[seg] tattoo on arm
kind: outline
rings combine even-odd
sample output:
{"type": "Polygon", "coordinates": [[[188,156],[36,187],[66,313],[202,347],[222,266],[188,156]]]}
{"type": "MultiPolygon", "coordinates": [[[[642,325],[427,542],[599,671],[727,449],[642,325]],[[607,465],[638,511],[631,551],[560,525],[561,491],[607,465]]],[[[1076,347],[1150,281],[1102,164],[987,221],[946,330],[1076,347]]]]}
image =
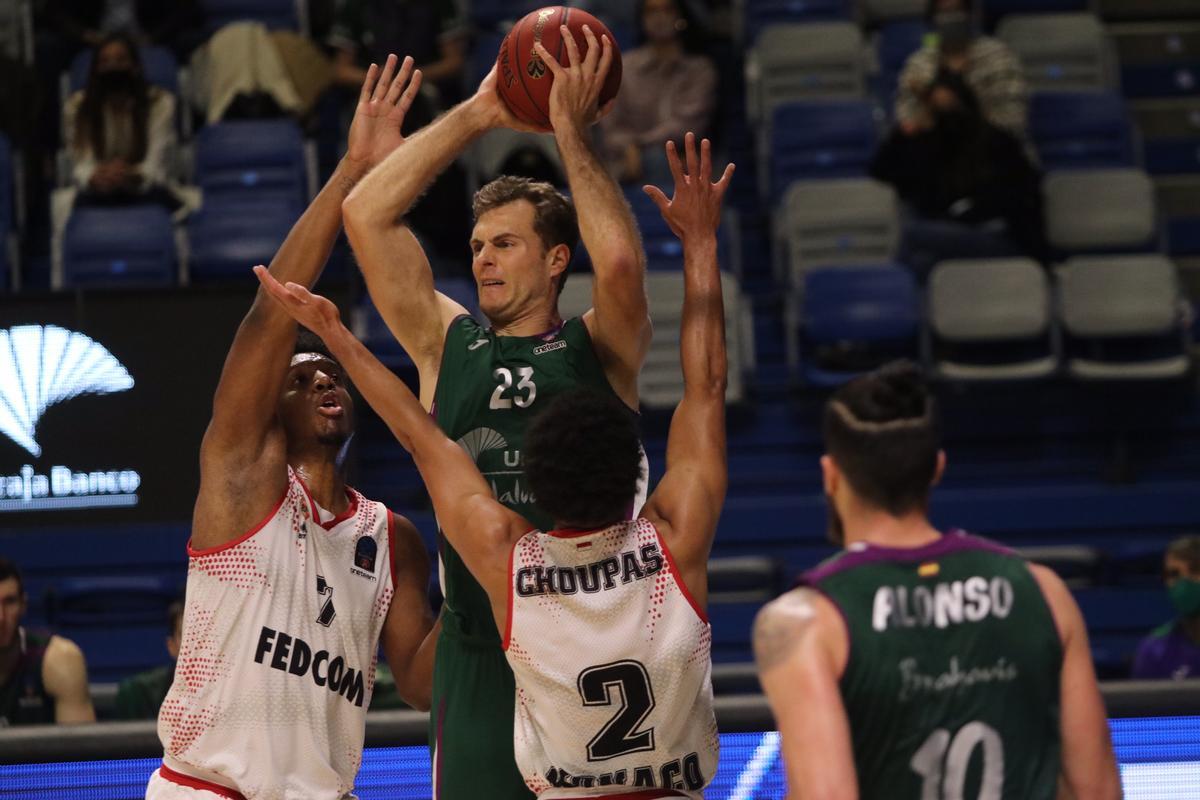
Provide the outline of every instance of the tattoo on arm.
{"type": "Polygon", "coordinates": [[[783,595],[763,608],[756,617],[753,628],[753,645],[756,661],[760,672],[770,669],[785,661],[815,626],[817,608],[814,603],[815,593],[813,589],[799,588],[783,595]]]}

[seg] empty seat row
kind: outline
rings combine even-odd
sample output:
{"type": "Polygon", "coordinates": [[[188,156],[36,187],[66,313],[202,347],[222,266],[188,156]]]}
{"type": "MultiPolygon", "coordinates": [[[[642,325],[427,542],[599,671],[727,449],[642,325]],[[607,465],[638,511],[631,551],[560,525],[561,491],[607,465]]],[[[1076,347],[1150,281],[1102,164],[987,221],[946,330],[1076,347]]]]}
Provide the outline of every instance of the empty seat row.
{"type": "Polygon", "coordinates": [[[897,356],[921,357],[939,378],[956,381],[1004,381],[1048,378],[1063,371],[1079,380],[1168,380],[1188,375],[1191,366],[1185,308],[1175,265],[1162,255],[1075,257],[1056,270],[1054,282],[1038,264],[1026,259],[947,261],[934,268],[923,300],[912,276],[901,267],[887,266],[818,270],[807,276],[803,298],[789,325],[797,347],[792,351],[807,383],[832,386],[897,356]],[[927,324],[921,324],[923,304],[927,324]]]}

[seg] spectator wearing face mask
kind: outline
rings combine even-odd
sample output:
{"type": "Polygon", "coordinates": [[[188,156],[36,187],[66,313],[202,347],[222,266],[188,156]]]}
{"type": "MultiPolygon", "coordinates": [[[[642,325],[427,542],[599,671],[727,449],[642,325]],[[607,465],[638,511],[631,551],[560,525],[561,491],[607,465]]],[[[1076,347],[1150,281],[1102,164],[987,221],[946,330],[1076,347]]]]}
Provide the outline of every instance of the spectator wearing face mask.
{"type": "Polygon", "coordinates": [[[685,0],[639,0],[637,17],[639,21],[639,46],[623,55],[622,87],[612,112],[602,121],[605,151],[610,168],[622,182],[664,183],[671,179],[662,144],[669,139],[681,140],[686,132],[694,131],[698,139],[707,134],[716,100],[716,71],[709,59],[700,53],[704,40],[704,34],[685,0]]]}
{"type": "Polygon", "coordinates": [[[107,37],[97,46],[85,88],[68,99],[64,116],[68,152],[71,158],[73,184],[77,191],[76,202],[92,204],[118,204],[153,201],[175,208],[180,204],[171,190],[170,167],[176,141],[175,126],[176,101],[170,93],[149,84],[144,77],[136,43],[125,34],[114,34],[107,37]]]}
{"type": "Polygon", "coordinates": [[[959,74],[977,98],[980,111],[988,123],[1015,136],[1024,146],[1027,138],[1028,89],[1018,57],[1000,40],[977,33],[972,0],[929,0],[926,16],[933,30],[921,49],[909,57],[901,73],[895,107],[895,122],[904,133],[917,134],[933,126],[935,110],[929,106],[930,89],[940,73],[959,74]]]}
{"type": "Polygon", "coordinates": [[[1171,679],[1180,680],[1200,677],[1200,536],[1192,535],[1178,538],[1168,546],[1164,558],[1164,583],[1178,616],[1149,634],[1139,645],[1135,659],[1132,677],[1136,679],[1171,679]]]}
{"type": "Polygon", "coordinates": [[[1002,255],[972,248],[994,246],[995,236],[982,237],[979,233],[1003,234],[1010,244],[1035,260],[1048,262],[1049,254],[1044,232],[1039,173],[1015,136],[987,120],[976,96],[961,73],[943,69],[919,100],[927,116],[927,124],[910,133],[898,125],[882,144],[869,169],[872,176],[895,187],[898,194],[918,220],[948,224],[951,235],[946,237],[946,226],[917,227],[906,236],[906,247],[922,252],[906,260],[919,271],[945,258],[1002,255]],[[912,238],[925,229],[933,232],[929,243],[913,244],[912,238]]]}

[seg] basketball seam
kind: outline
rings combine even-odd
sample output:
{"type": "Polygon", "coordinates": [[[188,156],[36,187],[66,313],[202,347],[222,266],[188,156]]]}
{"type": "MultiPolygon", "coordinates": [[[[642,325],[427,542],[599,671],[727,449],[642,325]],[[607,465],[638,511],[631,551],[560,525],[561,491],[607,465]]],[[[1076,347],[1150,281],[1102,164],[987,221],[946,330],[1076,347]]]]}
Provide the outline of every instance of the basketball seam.
{"type": "MultiPolygon", "coordinates": [[[[539,113],[545,120],[544,125],[551,125],[548,114],[542,114],[525,82],[525,70],[519,57],[517,61],[518,71],[518,76],[523,90],[529,101],[530,108],[539,113]]],[[[514,41],[514,45],[518,51],[518,56],[521,52],[520,41],[520,31],[514,41]]],[[[533,43],[531,41],[531,49],[533,43]]]]}

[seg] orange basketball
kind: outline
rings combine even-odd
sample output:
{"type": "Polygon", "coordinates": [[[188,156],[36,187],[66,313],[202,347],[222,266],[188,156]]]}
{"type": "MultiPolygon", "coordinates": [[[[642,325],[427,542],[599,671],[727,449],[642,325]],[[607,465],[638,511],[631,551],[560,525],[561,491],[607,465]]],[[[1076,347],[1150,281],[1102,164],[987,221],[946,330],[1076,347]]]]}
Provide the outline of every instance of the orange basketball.
{"type": "Polygon", "coordinates": [[[516,117],[522,121],[546,131],[551,130],[549,114],[549,95],[554,76],[534,51],[533,44],[539,40],[561,65],[568,66],[569,56],[560,32],[560,25],[567,25],[578,46],[581,59],[587,56],[588,44],[582,29],[586,23],[598,41],[606,34],[613,46],[613,60],[600,95],[601,106],[617,95],[622,75],[620,51],[612,34],[605,25],[592,15],[578,9],[559,6],[550,6],[529,13],[515,25],[502,42],[497,60],[499,94],[516,117]]]}

